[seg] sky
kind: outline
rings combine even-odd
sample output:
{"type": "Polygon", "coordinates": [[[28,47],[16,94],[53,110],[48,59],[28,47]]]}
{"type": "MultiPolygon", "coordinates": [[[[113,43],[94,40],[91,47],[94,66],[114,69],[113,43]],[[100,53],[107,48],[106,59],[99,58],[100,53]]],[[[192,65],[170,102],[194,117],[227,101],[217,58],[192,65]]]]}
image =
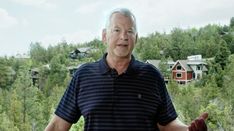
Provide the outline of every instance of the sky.
{"type": "Polygon", "coordinates": [[[60,42],[65,41],[69,44],[71,43],[76,44],[88,42],[96,38],[101,40],[101,33],[105,23],[108,13],[113,9],[122,7],[130,9],[135,14],[137,21],[138,31],[139,37],[146,36],[149,34],[156,32],[169,32],[175,28],[180,28],[184,29],[193,28],[198,28],[203,27],[209,24],[225,25],[229,25],[231,17],[234,17],[234,0],[0,0],[0,56],[11,56],[19,54],[28,54],[31,43],[40,42],[42,46],[46,48],[50,45],[54,46],[60,42]]]}

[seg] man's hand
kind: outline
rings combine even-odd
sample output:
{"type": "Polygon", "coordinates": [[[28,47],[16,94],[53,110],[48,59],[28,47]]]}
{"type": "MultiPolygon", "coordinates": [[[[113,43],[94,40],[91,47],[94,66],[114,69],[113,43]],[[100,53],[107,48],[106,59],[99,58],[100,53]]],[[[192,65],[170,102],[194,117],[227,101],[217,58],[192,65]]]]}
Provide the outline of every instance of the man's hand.
{"type": "Polygon", "coordinates": [[[208,117],[208,113],[203,113],[198,117],[200,118],[195,119],[189,126],[189,128],[188,126],[189,131],[207,131],[207,127],[205,121],[208,117]]]}

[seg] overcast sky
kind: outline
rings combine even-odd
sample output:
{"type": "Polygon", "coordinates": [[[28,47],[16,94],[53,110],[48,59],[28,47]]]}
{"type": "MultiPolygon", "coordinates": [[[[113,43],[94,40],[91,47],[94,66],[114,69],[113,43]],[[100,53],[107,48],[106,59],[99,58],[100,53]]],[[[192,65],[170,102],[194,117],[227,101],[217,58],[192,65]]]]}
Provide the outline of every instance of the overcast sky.
{"type": "Polygon", "coordinates": [[[101,31],[105,24],[106,17],[109,11],[116,8],[123,7],[129,8],[135,15],[137,19],[137,24],[140,38],[156,31],[161,32],[170,32],[173,28],[177,27],[185,29],[195,27],[197,28],[202,27],[208,24],[229,25],[231,17],[234,17],[234,0],[0,0],[0,56],[7,55],[13,55],[27,53],[29,50],[29,46],[31,42],[40,42],[45,48],[49,45],[54,45],[61,41],[65,40],[69,43],[81,43],[90,41],[96,38],[101,39],[101,31]]]}

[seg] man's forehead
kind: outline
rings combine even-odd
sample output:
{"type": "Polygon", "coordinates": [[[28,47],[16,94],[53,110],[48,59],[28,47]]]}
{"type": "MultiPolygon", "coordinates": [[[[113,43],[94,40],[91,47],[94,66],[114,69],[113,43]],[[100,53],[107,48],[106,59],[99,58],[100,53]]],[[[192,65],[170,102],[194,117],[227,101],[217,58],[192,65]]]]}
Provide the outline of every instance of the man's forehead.
{"type": "MultiPolygon", "coordinates": [[[[113,24],[112,27],[113,28],[123,28],[123,26],[121,26],[113,24]]],[[[134,26],[131,26],[127,28],[133,30],[134,28],[134,26]]]]}
{"type": "Polygon", "coordinates": [[[119,13],[119,14],[114,15],[116,14],[114,14],[111,18],[110,22],[112,25],[125,24],[130,24],[128,25],[133,26],[134,23],[132,19],[129,17],[119,13]],[[126,18],[128,19],[125,19],[126,18]]]}
{"type": "Polygon", "coordinates": [[[129,16],[123,14],[119,12],[116,12],[111,15],[111,19],[113,19],[117,17],[119,18],[120,17],[124,17],[130,19],[132,21],[134,20],[129,16]]]}

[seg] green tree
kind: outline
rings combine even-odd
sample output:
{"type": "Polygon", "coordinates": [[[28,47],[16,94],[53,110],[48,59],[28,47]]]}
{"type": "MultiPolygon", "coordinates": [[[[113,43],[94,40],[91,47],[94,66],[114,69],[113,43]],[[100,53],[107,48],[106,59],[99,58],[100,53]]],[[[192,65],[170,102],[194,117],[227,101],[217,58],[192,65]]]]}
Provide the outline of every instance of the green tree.
{"type": "Polygon", "coordinates": [[[204,57],[206,58],[213,57],[216,53],[219,47],[219,41],[220,37],[219,32],[219,26],[215,25],[208,25],[204,27],[199,29],[198,34],[196,40],[197,49],[199,53],[200,54],[204,57]]]}
{"type": "Polygon", "coordinates": [[[84,119],[82,115],[79,120],[76,124],[72,125],[71,129],[69,130],[72,131],[83,131],[84,129],[84,119]]]}
{"type": "Polygon", "coordinates": [[[11,75],[14,73],[8,65],[7,67],[7,62],[6,62],[7,60],[3,58],[0,57],[0,77],[1,75],[0,80],[0,88],[4,88],[5,89],[9,88],[9,87],[11,83],[10,83],[13,76],[11,75]]]}
{"type": "Polygon", "coordinates": [[[9,116],[4,112],[0,113],[0,130],[3,131],[20,131],[14,124],[14,122],[10,120],[9,116]]]}
{"type": "Polygon", "coordinates": [[[164,78],[168,79],[169,80],[171,76],[171,71],[168,66],[168,63],[170,59],[166,59],[163,55],[161,58],[161,60],[159,64],[159,68],[161,73],[163,74],[164,78]]]}
{"type": "Polygon", "coordinates": [[[35,66],[42,64],[44,64],[48,63],[47,53],[45,48],[41,46],[41,44],[37,42],[35,43],[31,43],[30,46],[30,57],[33,61],[35,66]]]}
{"type": "MultiPolygon", "coordinates": [[[[22,66],[19,71],[17,75],[18,75],[13,85],[14,89],[13,91],[13,95],[15,98],[12,104],[15,103],[14,105],[17,105],[17,101],[19,103],[20,103],[19,109],[17,111],[19,112],[14,113],[16,118],[17,127],[21,130],[28,131],[32,129],[34,120],[38,120],[39,121],[44,119],[39,117],[43,116],[39,114],[41,113],[42,115],[42,111],[40,112],[38,105],[41,105],[37,102],[41,101],[37,99],[37,95],[38,88],[33,86],[32,81],[30,77],[30,75],[27,70],[29,68],[26,66],[22,66]],[[18,118],[19,120],[21,122],[18,122],[18,118]],[[16,93],[17,91],[17,95],[16,93]]],[[[15,107],[13,106],[12,110],[14,111],[15,107]]]]}
{"type": "Polygon", "coordinates": [[[222,91],[223,92],[222,95],[225,99],[231,103],[233,110],[234,108],[234,80],[233,82],[234,78],[234,57],[232,57],[234,56],[230,57],[230,64],[228,64],[226,70],[225,68],[225,73],[223,77],[224,79],[222,91]]]}
{"type": "Polygon", "coordinates": [[[217,102],[213,102],[208,104],[207,106],[200,109],[202,113],[204,111],[209,113],[209,121],[207,123],[210,131],[211,130],[218,131],[222,130],[226,130],[230,131],[234,129],[233,126],[233,117],[232,108],[229,106],[225,104],[222,103],[226,103],[225,102],[217,100],[217,102]],[[220,106],[221,105],[223,106],[220,106]]]}
{"type": "Polygon", "coordinates": [[[193,48],[195,44],[194,42],[194,38],[190,33],[178,28],[176,28],[172,30],[170,37],[170,43],[171,43],[169,47],[169,50],[170,56],[174,59],[172,60],[185,59],[190,55],[193,54],[193,48]]]}
{"type": "Polygon", "coordinates": [[[157,32],[151,34],[147,37],[145,37],[139,38],[138,42],[137,42],[135,50],[134,49],[134,54],[137,55],[138,58],[145,61],[145,60],[150,59],[160,59],[161,57],[161,52],[163,51],[165,56],[167,56],[168,55],[167,50],[167,48],[169,44],[169,42],[166,34],[161,34],[157,32]]]}
{"type": "Polygon", "coordinates": [[[230,27],[233,28],[234,28],[234,18],[233,16],[230,20],[230,27]]]}
{"type": "Polygon", "coordinates": [[[97,60],[101,58],[106,51],[106,47],[105,46],[102,42],[102,41],[95,39],[94,40],[88,43],[88,46],[89,44],[92,48],[94,50],[90,52],[89,57],[94,58],[92,59],[97,60]]]}
{"type": "Polygon", "coordinates": [[[226,42],[224,40],[220,40],[219,45],[219,47],[215,56],[215,63],[218,63],[221,67],[223,71],[228,63],[228,59],[230,54],[231,54],[229,48],[227,46],[226,42]]]}
{"type": "Polygon", "coordinates": [[[16,90],[13,90],[12,92],[10,104],[10,109],[9,113],[10,119],[15,127],[16,127],[20,130],[22,130],[22,124],[23,124],[22,120],[23,116],[22,111],[23,107],[21,101],[20,101],[16,92],[16,90]]]}

